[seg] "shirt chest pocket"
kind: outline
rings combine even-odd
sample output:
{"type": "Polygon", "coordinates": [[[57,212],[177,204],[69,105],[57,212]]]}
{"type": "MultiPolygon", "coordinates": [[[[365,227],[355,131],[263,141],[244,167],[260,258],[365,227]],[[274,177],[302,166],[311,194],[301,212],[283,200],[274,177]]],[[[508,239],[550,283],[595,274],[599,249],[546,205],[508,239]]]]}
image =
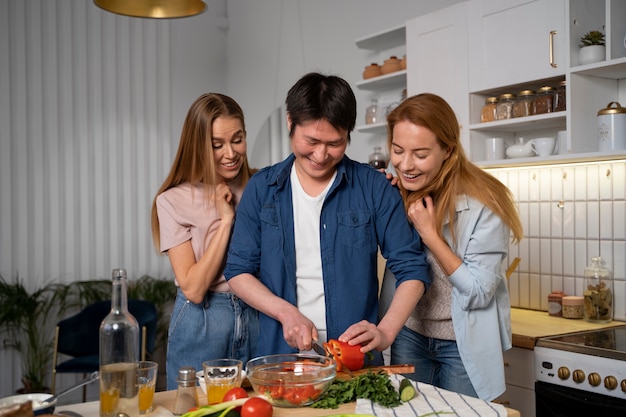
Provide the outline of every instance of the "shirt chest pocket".
{"type": "Polygon", "coordinates": [[[264,206],[261,211],[259,217],[261,221],[261,235],[262,245],[265,247],[274,247],[279,243],[280,231],[277,212],[275,206],[264,206]]]}
{"type": "Polygon", "coordinates": [[[365,210],[357,210],[353,211],[342,212],[337,214],[338,222],[338,231],[337,238],[343,245],[362,249],[366,246],[370,245],[372,241],[373,231],[371,225],[371,216],[369,211],[365,210]]]}

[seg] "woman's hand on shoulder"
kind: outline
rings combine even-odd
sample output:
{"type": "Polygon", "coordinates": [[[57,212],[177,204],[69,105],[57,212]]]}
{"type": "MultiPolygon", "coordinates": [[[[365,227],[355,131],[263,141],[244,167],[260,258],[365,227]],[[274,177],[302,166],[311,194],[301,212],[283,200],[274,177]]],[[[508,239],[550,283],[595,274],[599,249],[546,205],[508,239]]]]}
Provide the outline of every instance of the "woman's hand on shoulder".
{"type": "Polygon", "coordinates": [[[379,168],[378,171],[384,174],[389,181],[392,186],[397,186],[399,181],[398,177],[393,175],[392,173],[388,172],[383,168],[379,168]]]}

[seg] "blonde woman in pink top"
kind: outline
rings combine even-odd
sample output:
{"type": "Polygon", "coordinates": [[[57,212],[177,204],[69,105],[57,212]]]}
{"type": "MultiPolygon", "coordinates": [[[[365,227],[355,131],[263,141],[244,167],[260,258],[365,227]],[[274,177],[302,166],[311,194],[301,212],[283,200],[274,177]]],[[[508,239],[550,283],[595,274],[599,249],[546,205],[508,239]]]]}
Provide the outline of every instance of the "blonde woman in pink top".
{"type": "Polygon", "coordinates": [[[168,176],[155,197],[152,208],[152,231],[154,243],[158,251],[169,256],[178,290],[170,321],[166,363],[167,389],[176,389],[178,368],[191,365],[199,371],[204,360],[219,358],[236,358],[247,362],[254,350],[258,332],[257,313],[232,293],[223,275],[223,270],[237,205],[246,184],[253,172],[249,167],[247,159],[246,133],[242,108],[231,98],[222,94],[210,93],[201,96],[191,105],[183,126],[178,150],[168,176]]]}

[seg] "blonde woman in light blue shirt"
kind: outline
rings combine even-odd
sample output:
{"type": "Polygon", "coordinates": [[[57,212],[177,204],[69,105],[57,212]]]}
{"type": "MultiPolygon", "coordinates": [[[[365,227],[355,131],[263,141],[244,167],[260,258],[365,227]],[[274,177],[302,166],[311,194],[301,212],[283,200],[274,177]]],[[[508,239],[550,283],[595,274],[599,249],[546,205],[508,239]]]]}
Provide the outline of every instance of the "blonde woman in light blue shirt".
{"type": "MultiPolygon", "coordinates": [[[[523,234],[521,222],[511,193],[499,180],[471,163],[464,154],[460,139],[460,128],[454,112],[445,100],[434,94],[421,94],[407,99],[388,115],[390,161],[396,171],[408,218],[423,240],[432,269],[432,285],[420,301],[393,344],[391,350],[391,363],[413,363],[416,369],[410,378],[446,389],[491,401],[505,391],[505,384],[502,352],[511,347],[510,304],[503,268],[508,253],[509,241],[518,242],[523,234]]],[[[383,299],[394,277],[386,272],[383,299]]]]}

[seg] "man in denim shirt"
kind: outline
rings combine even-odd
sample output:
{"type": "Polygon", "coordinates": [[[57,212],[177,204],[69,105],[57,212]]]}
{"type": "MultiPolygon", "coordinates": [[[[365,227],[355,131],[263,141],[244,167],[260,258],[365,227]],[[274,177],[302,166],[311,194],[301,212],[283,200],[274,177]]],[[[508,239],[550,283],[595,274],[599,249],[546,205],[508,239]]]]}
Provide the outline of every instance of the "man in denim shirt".
{"type": "Polygon", "coordinates": [[[419,236],[408,223],[399,193],[379,171],[345,157],[345,153],[356,118],[356,99],[348,83],[340,77],[311,73],[304,76],[289,90],[286,101],[288,126],[293,153],[284,161],[260,171],[251,178],[240,201],[224,274],[233,292],[259,312],[260,337],[257,355],[293,352],[311,349],[312,342],[334,339],[362,345],[361,352],[382,351],[390,346],[430,282],[429,269],[419,236]],[[397,291],[386,314],[378,321],[378,302],[377,253],[379,248],[397,279],[397,291]]]}

